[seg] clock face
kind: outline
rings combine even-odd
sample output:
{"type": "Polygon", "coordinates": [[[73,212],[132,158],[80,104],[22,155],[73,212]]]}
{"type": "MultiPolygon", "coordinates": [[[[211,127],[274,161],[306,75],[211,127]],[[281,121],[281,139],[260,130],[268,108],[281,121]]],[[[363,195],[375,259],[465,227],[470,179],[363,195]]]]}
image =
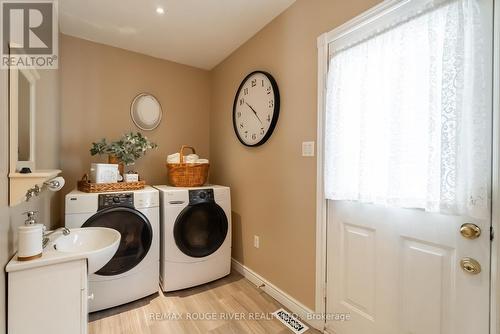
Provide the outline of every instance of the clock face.
{"type": "Polygon", "coordinates": [[[278,87],[273,77],[268,73],[260,71],[256,71],[249,74],[242,82],[235,97],[233,108],[233,124],[235,132],[239,140],[246,146],[258,146],[263,144],[271,135],[277,122],[279,113],[280,103],[278,87]]]}

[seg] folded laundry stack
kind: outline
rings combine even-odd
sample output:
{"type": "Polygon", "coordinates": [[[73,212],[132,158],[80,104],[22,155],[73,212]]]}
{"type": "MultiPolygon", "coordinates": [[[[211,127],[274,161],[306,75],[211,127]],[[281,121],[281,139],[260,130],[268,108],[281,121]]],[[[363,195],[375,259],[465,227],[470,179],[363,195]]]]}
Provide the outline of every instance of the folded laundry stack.
{"type": "MultiPolygon", "coordinates": [[[[193,164],[208,164],[210,160],[204,159],[200,159],[198,155],[196,154],[191,154],[184,156],[184,163],[193,164]]],[[[167,163],[173,163],[171,164],[180,163],[180,153],[175,153],[167,156],[167,163]]]]}
{"type": "Polygon", "coordinates": [[[175,153],[167,156],[167,163],[180,163],[180,153],[175,153]]]}

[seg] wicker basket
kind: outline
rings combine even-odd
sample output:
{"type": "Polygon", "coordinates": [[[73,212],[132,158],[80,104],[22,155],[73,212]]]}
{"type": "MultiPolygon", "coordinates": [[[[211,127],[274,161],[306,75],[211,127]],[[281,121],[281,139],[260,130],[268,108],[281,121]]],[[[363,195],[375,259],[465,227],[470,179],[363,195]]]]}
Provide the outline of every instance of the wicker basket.
{"type": "Polygon", "coordinates": [[[183,145],[180,150],[180,163],[167,163],[168,177],[168,181],[170,185],[177,187],[191,187],[202,186],[207,182],[209,169],[209,163],[204,163],[199,164],[197,163],[184,163],[184,149],[191,149],[193,153],[196,153],[195,149],[190,146],[183,145]]]}
{"type": "Polygon", "coordinates": [[[129,182],[107,183],[91,183],[89,179],[87,174],[85,174],[82,179],[83,180],[78,181],[77,186],[78,190],[83,192],[92,193],[109,192],[126,191],[139,190],[144,188],[147,182],[143,180],[136,182],[129,182]]]}

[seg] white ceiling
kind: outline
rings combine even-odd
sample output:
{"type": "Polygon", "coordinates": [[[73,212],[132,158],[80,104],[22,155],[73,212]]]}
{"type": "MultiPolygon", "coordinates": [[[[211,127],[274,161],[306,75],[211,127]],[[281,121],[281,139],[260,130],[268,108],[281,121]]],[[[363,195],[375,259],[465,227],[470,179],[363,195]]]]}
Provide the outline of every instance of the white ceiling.
{"type": "Polygon", "coordinates": [[[219,63],[273,19],[291,5],[296,0],[63,0],[59,2],[60,20],[60,28],[62,33],[184,64],[206,69],[211,69],[219,63]],[[155,11],[158,6],[165,8],[165,14],[159,15],[155,11]]]}

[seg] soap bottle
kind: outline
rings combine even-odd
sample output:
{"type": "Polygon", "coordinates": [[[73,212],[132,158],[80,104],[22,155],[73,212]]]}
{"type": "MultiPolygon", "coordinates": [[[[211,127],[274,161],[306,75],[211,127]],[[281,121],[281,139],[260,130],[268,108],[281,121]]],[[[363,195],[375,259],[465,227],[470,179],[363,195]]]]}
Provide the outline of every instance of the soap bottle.
{"type": "Polygon", "coordinates": [[[20,261],[27,261],[39,258],[42,256],[43,248],[43,224],[37,224],[35,217],[37,211],[29,211],[24,213],[28,216],[23,226],[18,226],[18,248],[17,259],[20,261]]]}

